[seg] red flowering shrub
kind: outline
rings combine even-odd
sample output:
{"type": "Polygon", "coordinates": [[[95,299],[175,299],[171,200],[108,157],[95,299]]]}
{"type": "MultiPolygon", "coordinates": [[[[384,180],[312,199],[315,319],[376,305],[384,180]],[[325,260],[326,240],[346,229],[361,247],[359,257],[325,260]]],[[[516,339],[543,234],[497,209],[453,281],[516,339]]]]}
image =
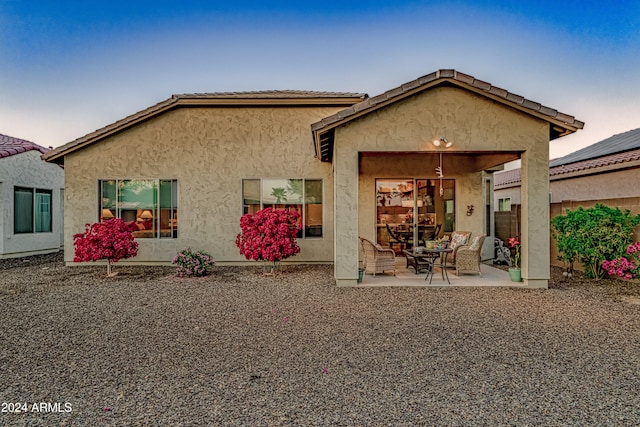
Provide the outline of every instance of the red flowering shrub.
{"type": "Polygon", "coordinates": [[[626,279],[633,279],[640,276],[640,242],[635,242],[627,247],[626,252],[627,256],[612,260],[606,260],[602,262],[602,268],[610,275],[614,275],[626,279]]]}
{"type": "Polygon", "coordinates": [[[74,240],[75,250],[74,262],[99,261],[97,260],[107,259],[107,274],[111,275],[111,263],[123,259],[135,257],[138,251],[138,244],[134,239],[131,231],[125,222],[117,217],[106,221],[92,224],[86,224],[86,228],[84,233],[78,233],[73,236],[74,240]]]}
{"type": "Polygon", "coordinates": [[[237,235],[236,244],[240,250],[240,254],[244,255],[246,259],[260,261],[271,262],[271,272],[279,261],[294,256],[300,252],[300,248],[297,243],[296,236],[301,227],[298,225],[299,213],[295,211],[275,210],[271,208],[265,208],[253,214],[244,214],[240,220],[241,233],[237,235]]]}

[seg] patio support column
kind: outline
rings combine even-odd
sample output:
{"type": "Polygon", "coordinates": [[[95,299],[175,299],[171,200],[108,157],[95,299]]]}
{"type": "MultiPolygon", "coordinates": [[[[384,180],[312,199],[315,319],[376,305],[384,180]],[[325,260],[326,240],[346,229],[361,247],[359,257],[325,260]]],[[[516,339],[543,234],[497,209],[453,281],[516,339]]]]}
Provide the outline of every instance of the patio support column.
{"type": "Polygon", "coordinates": [[[345,147],[346,144],[336,144],[333,160],[334,172],[334,272],[337,286],[353,286],[357,285],[359,255],[358,224],[358,176],[359,168],[357,151],[349,147],[345,147]]]}
{"type": "MultiPolygon", "coordinates": [[[[549,202],[549,195],[548,150],[539,150],[534,151],[530,150],[523,154],[521,160],[521,197],[522,201],[521,222],[521,238],[522,246],[521,259],[522,275],[524,283],[528,288],[548,288],[548,281],[550,277],[549,202]]],[[[542,143],[539,146],[549,146],[542,143]]]]}

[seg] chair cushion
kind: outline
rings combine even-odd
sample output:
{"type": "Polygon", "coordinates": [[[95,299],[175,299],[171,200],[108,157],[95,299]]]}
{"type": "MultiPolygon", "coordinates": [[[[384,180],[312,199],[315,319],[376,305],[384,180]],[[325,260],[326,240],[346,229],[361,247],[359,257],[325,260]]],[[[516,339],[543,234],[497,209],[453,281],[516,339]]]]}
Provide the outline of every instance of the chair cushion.
{"type": "Polygon", "coordinates": [[[469,249],[473,251],[477,251],[479,248],[480,244],[479,244],[482,237],[483,236],[477,236],[472,239],[472,243],[469,245],[469,249]]]}
{"type": "Polygon", "coordinates": [[[459,246],[462,245],[466,244],[466,243],[468,239],[468,235],[464,234],[460,234],[454,233],[451,235],[451,239],[450,248],[454,249],[459,246]]]}

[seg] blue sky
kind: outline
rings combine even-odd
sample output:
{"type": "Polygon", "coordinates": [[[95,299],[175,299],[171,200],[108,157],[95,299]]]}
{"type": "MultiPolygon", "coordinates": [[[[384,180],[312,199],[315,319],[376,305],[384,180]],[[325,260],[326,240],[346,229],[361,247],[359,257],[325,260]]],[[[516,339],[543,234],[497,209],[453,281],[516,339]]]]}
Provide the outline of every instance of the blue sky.
{"type": "Polygon", "coordinates": [[[621,132],[640,127],[640,0],[632,1],[392,1],[188,1],[53,1],[0,0],[0,133],[31,140],[45,146],[59,146],[170,97],[173,93],[286,89],[365,92],[372,96],[438,69],[453,68],[585,121],[585,130],[551,143],[551,157],[558,157],[621,132]]]}

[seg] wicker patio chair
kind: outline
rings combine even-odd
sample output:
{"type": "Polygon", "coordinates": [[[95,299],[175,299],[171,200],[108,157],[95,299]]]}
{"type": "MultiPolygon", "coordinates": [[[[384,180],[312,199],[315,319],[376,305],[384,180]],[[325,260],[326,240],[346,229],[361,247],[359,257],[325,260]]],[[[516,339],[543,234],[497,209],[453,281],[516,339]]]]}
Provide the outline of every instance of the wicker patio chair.
{"type": "Polygon", "coordinates": [[[478,273],[482,278],[482,273],[480,268],[482,247],[486,236],[485,234],[481,234],[474,237],[469,245],[465,245],[458,247],[455,263],[456,273],[458,275],[463,272],[467,273],[478,273]]]}
{"type": "Polygon", "coordinates": [[[365,238],[360,237],[360,239],[364,254],[365,272],[370,273],[374,276],[378,273],[383,273],[386,271],[392,271],[394,276],[396,275],[395,266],[395,252],[391,249],[386,249],[377,244],[376,244],[365,238]]]}
{"type": "Polygon", "coordinates": [[[469,231],[453,231],[450,236],[449,244],[449,248],[453,250],[451,254],[447,258],[447,267],[455,267],[457,259],[457,253],[459,248],[467,244],[470,238],[472,233],[469,231]]]}

